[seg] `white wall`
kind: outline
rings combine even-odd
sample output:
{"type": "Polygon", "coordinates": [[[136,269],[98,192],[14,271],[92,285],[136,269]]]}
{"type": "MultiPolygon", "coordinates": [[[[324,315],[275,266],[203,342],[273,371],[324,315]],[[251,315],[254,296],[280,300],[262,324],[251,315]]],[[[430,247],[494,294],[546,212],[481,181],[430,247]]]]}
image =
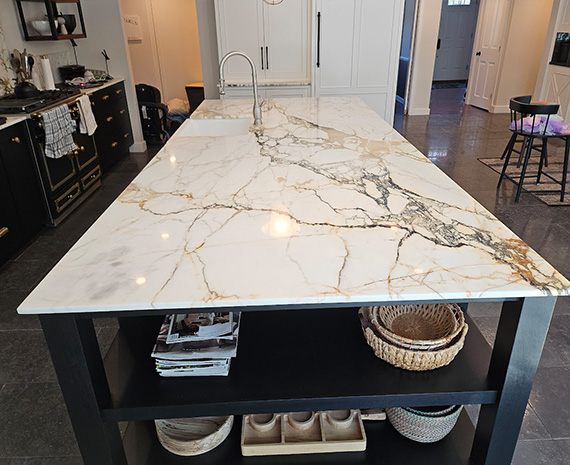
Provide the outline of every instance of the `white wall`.
{"type": "Polygon", "coordinates": [[[133,74],[133,78],[136,84],[143,83],[156,87],[162,91],[162,83],[160,77],[155,37],[150,18],[151,14],[150,8],[150,4],[148,0],[120,0],[122,12],[126,15],[134,15],[139,16],[140,20],[142,39],[136,42],[128,41],[128,48],[131,60],[133,74]]]}
{"type": "Polygon", "coordinates": [[[214,0],[196,0],[198,24],[201,55],[203,79],[204,84],[205,96],[208,99],[220,99],[217,87],[219,80],[219,63],[217,37],[214,0]]]}
{"type": "Polygon", "coordinates": [[[560,104],[560,109],[559,113],[566,121],[570,121],[570,68],[566,67],[548,64],[551,58],[557,32],[570,32],[570,0],[555,0],[550,20],[547,37],[543,51],[540,71],[535,91],[535,97],[541,100],[551,102],[555,102],[560,104]]]}
{"type": "Polygon", "coordinates": [[[492,102],[491,112],[508,112],[509,99],[515,96],[532,94],[536,84],[554,0],[514,0],[503,53],[502,62],[492,102]]]}
{"type": "Polygon", "coordinates": [[[142,33],[142,41],[129,41],[129,51],[131,58],[135,82],[150,84],[161,90],[165,102],[173,98],[186,99],[185,86],[190,83],[202,81],[202,69],[196,7],[195,1],[189,0],[120,0],[124,14],[129,15],[136,15],[140,17],[142,33]]]}
{"type": "MultiPolygon", "coordinates": [[[[138,108],[131,73],[130,62],[123,33],[122,18],[118,0],[83,0],[82,7],[86,26],[87,38],[77,40],[77,51],[79,63],[89,68],[104,69],[105,65],[101,50],[106,49],[111,58],[110,65],[110,73],[116,77],[125,78],[125,85],[135,143],[131,149],[133,151],[143,151],[147,148],[143,137],[138,108]]],[[[3,29],[6,46],[8,50],[25,48],[34,55],[48,54],[53,67],[74,62],[70,42],[64,41],[26,42],[23,37],[19,17],[13,0],[0,0],[0,19],[3,29]]]]}
{"type": "Polygon", "coordinates": [[[437,43],[442,4],[442,0],[420,0],[418,6],[416,34],[412,62],[412,68],[409,87],[408,110],[408,114],[413,115],[429,115],[431,91],[435,63],[437,43]]]}

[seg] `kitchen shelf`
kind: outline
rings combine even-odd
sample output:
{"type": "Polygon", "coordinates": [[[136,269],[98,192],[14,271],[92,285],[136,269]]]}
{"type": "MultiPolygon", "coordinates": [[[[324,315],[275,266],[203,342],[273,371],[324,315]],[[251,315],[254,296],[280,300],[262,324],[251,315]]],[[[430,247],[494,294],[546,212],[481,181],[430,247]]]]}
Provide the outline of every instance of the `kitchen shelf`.
{"type": "Polygon", "coordinates": [[[469,329],[464,348],[450,365],[430,372],[410,372],[393,367],[374,356],[361,331],[357,309],[331,309],[242,313],[237,359],[233,359],[229,377],[162,378],[156,372],[150,353],[164,317],[122,318],[122,328],[109,351],[104,363],[112,396],[109,404],[101,408],[105,421],[143,420],[158,418],[356,408],[466,404],[487,404],[496,402],[499,388],[488,377],[491,349],[471,319],[466,316],[469,329]]]}
{"type": "Polygon", "coordinates": [[[241,457],[240,440],[242,417],[236,417],[233,429],[228,438],[217,448],[203,455],[192,457],[181,457],[166,451],[160,444],[155,434],[154,421],[134,422],[129,425],[124,438],[124,444],[129,464],[162,465],[181,465],[185,464],[200,465],[319,465],[325,463],[331,465],[406,465],[410,464],[435,465],[468,465],[474,433],[474,428],[467,414],[463,412],[451,433],[441,441],[433,444],[422,444],[403,438],[387,421],[365,422],[367,438],[367,449],[363,452],[352,452],[344,453],[280,456],[241,457]]]}
{"type": "Polygon", "coordinates": [[[57,35],[57,38],[55,39],[51,36],[29,36],[28,41],[44,41],[63,40],[67,40],[84,38],[87,36],[84,34],[68,34],[66,35],[57,35]]]}

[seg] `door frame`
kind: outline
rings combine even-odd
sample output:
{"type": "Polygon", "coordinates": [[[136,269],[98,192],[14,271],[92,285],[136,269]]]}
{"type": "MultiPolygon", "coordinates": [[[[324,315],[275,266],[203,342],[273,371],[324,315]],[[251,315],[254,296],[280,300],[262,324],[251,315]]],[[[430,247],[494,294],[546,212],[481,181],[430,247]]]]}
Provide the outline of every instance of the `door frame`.
{"type": "MultiPolygon", "coordinates": [[[[408,109],[410,90],[410,86],[412,71],[413,62],[415,47],[417,27],[419,7],[420,0],[416,0],[414,8],[414,15],[412,29],[412,33],[410,51],[409,61],[408,65],[406,83],[404,101],[404,115],[408,114],[408,109]]],[[[404,7],[405,10],[405,4],[404,7]]]]}
{"type": "MultiPolygon", "coordinates": [[[[470,69],[467,86],[465,104],[471,105],[474,89],[472,85],[476,70],[477,52],[481,43],[482,37],[482,28],[485,11],[487,4],[487,0],[480,0],[479,11],[477,21],[470,65],[470,69]]],[[[493,91],[490,98],[490,108],[487,110],[491,113],[495,113],[495,106],[493,102],[504,64],[504,51],[510,27],[513,10],[514,0],[505,0],[509,3],[505,21],[506,22],[499,51],[498,69],[493,86],[493,91]]]]}

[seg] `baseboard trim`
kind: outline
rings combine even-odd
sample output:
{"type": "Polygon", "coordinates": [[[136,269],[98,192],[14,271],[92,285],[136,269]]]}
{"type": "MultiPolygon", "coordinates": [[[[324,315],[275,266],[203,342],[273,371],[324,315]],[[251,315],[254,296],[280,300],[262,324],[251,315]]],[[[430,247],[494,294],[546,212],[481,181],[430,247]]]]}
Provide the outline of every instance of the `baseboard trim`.
{"type": "Polygon", "coordinates": [[[509,106],[507,105],[491,105],[490,113],[509,113],[510,111],[509,106]]]}
{"type": "Polygon", "coordinates": [[[429,116],[430,114],[430,108],[419,108],[411,109],[413,108],[408,108],[408,115],[413,116],[429,116]]]}
{"type": "Polygon", "coordinates": [[[135,142],[130,148],[129,150],[131,153],[144,152],[147,150],[147,144],[144,140],[140,142],[135,142]]]}

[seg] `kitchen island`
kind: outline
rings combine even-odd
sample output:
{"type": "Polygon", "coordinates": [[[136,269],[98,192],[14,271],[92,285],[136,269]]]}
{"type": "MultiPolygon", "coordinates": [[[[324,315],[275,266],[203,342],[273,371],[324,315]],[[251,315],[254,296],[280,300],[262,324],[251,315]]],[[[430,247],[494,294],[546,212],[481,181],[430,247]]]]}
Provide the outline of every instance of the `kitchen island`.
{"type": "MultiPolygon", "coordinates": [[[[39,314],[85,464],[123,464],[127,461],[117,421],[135,420],[124,439],[130,463],[180,463],[181,459],[160,450],[147,421],[157,418],[322,409],[461,404],[483,404],[475,432],[464,414],[454,432],[439,444],[423,448],[395,436],[389,425],[369,428],[367,453],[295,458],[296,463],[393,463],[397,456],[399,463],[500,464],[510,463],[557,295],[568,295],[570,283],[359,100],[351,98],[279,99],[266,102],[262,132],[241,132],[240,118],[251,118],[250,101],[205,101],[153,160],[20,306],[20,314],[39,314]],[[359,330],[355,306],[389,303],[468,302],[479,300],[505,301],[493,353],[472,324],[463,350],[450,366],[429,373],[407,373],[374,358],[359,330]],[[249,312],[243,317],[238,356],[228,378],[163,380],[153,372],[149,354],[163,314],[187,312],[189,308],[249,312]],[[104,363],[99,355],[92,318],[118,315],[122,330],[104,363]]],[[[217,450],[191,461],[197,463],[249,463],[239,455],[239,428],[236,424],[232,437],[217,450]]],[[[267,458],[264,463],[281,463],[283,459],[267,458]]]]}

